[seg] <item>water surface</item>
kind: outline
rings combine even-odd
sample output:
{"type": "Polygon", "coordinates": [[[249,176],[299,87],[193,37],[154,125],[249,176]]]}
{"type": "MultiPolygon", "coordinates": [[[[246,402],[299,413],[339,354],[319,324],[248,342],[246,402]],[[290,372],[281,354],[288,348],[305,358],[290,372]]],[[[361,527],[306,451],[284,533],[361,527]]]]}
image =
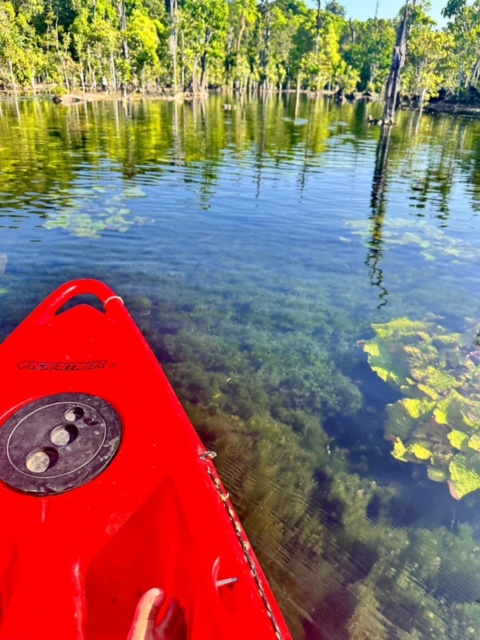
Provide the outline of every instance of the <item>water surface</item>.
{"type": "Polygon", "coordinates": [[[371,324],[405,316],[417,321],[431,318],[473,343],[480,316],[480,145],[480,122],[400,112],[398,125],[388,134],[366,124],[367,112],[376,115],[377,105],[335,105],[329,101],[272,97],[257,101],[237,100],[237,110],[223,110],[223,97],[213,97],[204,103],[177,104],[163,101],[56,106],[48,102],[0,102],[0,288],[0,335],[2,339],[56,286],[73,277],[102,278],[121,295],[149,341],[206,444],[217,452],[220,472],[274,588],[296,639],[459,640],[477,637],[480,626],[480,521],[475,500],[454,501],[446,485],[430,482],[423,467],[394,460],[384,433],[386,406],[400,397],[371,370],[360,342],[373,336],[371,324]]]}

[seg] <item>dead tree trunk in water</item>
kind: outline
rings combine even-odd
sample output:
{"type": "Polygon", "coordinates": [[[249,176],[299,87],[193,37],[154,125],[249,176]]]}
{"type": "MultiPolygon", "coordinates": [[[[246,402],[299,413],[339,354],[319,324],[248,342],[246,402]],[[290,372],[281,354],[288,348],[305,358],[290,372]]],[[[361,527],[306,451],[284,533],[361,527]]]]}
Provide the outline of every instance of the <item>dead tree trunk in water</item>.
{"type": "Polygon", "coordinates": [[[401,71],[405,63],[407,42],[407,22],[409,14],[409,3],[407,3],[402,21],[397,33],[397,38],[393,53],[391,68],[387,84],[385,96],[385,106],[383,116],[383,124],[392,124],[397,105],[398,96],[400,91],[401,79],[401,71]]]}

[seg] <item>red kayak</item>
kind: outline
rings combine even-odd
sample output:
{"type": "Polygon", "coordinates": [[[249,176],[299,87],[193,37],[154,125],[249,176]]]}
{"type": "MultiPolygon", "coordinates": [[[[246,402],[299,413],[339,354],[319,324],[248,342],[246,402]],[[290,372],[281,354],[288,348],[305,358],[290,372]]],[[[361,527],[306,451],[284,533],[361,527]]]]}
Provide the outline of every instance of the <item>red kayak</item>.
{"type": "Polygon", "coordinates": [[[139,597],[153,586],[164,590],[168,600],[176,599],[184,615],[187,632],[181,637],[190,640],[285,640],[292,639],[274,597],[213,465],[214,454],[205,450],[154,355],[118,296],[104,284],[93,280],[79,280],[65,284],[52,294],[0,345],[2,380],[0,403],[0,640],[126,640],[139,597]],[[103,312],[86,303],[64,306],[80,294],[92,294],[100,300],[103,312]]]}

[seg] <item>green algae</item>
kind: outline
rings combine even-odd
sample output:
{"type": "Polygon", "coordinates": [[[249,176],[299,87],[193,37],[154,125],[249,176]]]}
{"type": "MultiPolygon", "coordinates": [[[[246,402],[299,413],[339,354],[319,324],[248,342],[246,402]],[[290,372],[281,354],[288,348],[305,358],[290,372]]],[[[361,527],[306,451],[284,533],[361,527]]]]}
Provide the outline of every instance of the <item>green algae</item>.
{"type": "Polygon", "coordinates": [[[100,233],[107,228],[105,223],[99,220],[95,221],[88,213],[74,213],[64,212],[57,214],[51,214],[48,221],[43,225],[48,229],[63,229],[78,237],[85,237],[96,238],[100,237],[100,233]]]}
{"type": "Polygon", "coordinates": [[[55,210],[48,213],[46,222],[42,225],[48,229],[62,229],[77,237],[84,238],[100,238],[104,231],[115,231],[122,234],[128,232],[132,226],[142,226],[153,221],[141,216],[133,215],[131,211],[125,204],[129,198],[145,197],[145,193],[138,187],[131,186],[118,193],[104,195],[106,191],[99,187],[90,190],[79,188],[73,188],[69,191],[67,199],[59,199],[59,203],[55,210]]]}
{"type": "Polygon", "coordinates": [[[376,336],[363,344],[371,367],[382,379],[397,389],[405,396],[387,408],[386,435],[394,441],[392,455],[400,461],[430,465],[436,471],[428,474],[438,480],[444,474],[453,498],[460,499],[480,488],[480,374],[477,363],[478,355],[474,348],[466,344],[460,334],[450,332],[434,322],[413,321],[407,318],[398,318],[386,323],[372,325],[376,336]]]}
{"type": "MultiPolygon", "coordinates": [[[[385,218],[382,237],[385,244],[393,247],[398,246],[407,246],[418,247],[420,255],[428,262],[434,262],[439,259],[448,259],[455,263],[472,263],[478,258],[478,250],[466,241],[451,237],[427,221],[418,219],[415,223],[415,231],[412,231],[412,219],[400,218],[393,219],[385,218]]],[[[354,219],[345,221],[344,226],[349,229],[352,235],[360,237],[365,245],[369,246],[371,236],[370,221],[354,219]]]]}

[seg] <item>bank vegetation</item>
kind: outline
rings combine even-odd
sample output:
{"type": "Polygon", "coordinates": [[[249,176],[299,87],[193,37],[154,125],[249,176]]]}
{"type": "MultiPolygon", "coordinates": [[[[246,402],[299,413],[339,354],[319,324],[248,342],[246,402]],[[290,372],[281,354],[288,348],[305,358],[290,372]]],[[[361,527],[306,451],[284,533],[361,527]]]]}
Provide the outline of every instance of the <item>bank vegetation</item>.
{"type": "MultiPolygon", "coordinates": [[[[213,89],[228,88],[241,91],[304,90],[316,92],[329,90],[339,95],[378,94],[382,92],[388,76],[397,29],[405,10],[393,21],[375,17],[362,21],[348,19],[344,7],[337,1],[299,0],[0,0],[0,89],[9,92],[50,90],[58,93],[131,91],[176,94],[189,91],[193,94],[213,89]]],[[[480,0],[448,0],[443,11],[447,23],[441,29],[429,14],[430,2],[418,0],[412,4],[408,25],[408,51],[402,79],[402,91],[422,100],[437,96],[441,90],[457,95],[477,84],[480,73],[480,0]]]]}

